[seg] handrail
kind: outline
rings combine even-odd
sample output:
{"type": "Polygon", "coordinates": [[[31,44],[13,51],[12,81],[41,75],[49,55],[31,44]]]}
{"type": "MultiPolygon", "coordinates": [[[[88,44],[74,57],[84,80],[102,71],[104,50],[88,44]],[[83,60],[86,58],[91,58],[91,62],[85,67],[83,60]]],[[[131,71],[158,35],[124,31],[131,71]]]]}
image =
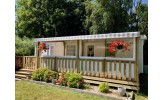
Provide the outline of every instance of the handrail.
{"type": "Polygon", "coordinates": [[[134,62],[136,60],[133,58],[120,58],[106,57],[90,57],[84,56],[80,56],[79,59],[83,59],[96,60],[108,60],[121,61],[130,61],[134,62]]]}
{"type": "Polygon", "coordinates": [[[79,59],[83,59],[96,60],[104,60],[106,58],[104,57],[90,57],[84,56],[80,56],[79,59]]]}
{"type": "Polygon", "coordinates": [[[78,58],[75,56],[55,56],[58,58],[78,58]]]}
{"type": "Polygon", "coordinates": [[[37,57],[35,56],[22,56],[25,57],[37,57]]]}

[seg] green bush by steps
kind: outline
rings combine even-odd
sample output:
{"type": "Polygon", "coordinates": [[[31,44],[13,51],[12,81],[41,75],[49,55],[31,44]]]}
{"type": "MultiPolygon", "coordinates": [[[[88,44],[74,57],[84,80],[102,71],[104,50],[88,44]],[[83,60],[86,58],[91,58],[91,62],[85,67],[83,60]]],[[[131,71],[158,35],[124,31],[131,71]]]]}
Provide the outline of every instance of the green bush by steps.
{"type": "Polygon", "coordinates": [[[104,82],[100,83],[99,87],[99,91],[103,93],[108,93],[109,91],[109,87],[108,83],[104,82]]]}

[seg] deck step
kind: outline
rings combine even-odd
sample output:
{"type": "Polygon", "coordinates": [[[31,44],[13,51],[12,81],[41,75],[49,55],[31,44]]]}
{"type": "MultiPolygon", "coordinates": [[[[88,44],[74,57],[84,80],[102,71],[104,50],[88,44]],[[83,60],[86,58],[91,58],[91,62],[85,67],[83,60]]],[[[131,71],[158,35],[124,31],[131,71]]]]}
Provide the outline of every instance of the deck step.
{"type": "Polygon", "coordinates": [[[83,76],[84,79],[97,81],[106,82],[120,84],[130,85],[135,86],[139,86],[139,84],[135,82],[129,81],[120,80],[114,79],[108,79],[95,77],[85,76],[83,76]]]}
{"type": "MultiPolygon", "coordinates": [[[[130,86],[118,84],[113,83],[109,83],[109,86],[114,87],[123,87],[127,89],[133,90],[137,90],[139,89],[135,86],[130,86]]],[[[94,84],[98,84],[98,85],[102,82],[91,80],[89,80],[85,79],[84,81],[88,83],[94,84]]]]}
{"type": "Polygon", "coordinates": [[[25,69],[21,69],[18,71],[24,71],[29,72],[33,72],[35,70],[25,69]]]}
{"type": "Polygon", "coordinates": [[[15,78],[15,81],[21,81],[21,79],[17,78],[15,78]]]}
{"type": "Polygon", "coordinates": [[[15,78],[20,78],[18,79],[25,78],[27,77],[27,75],[15,74],[15,78]]]}
{"type": "Polygon", "coordinates": [[[16,74],[29,75],[31,74],[31,72],[21,71],[17,71],[16,74]]]}
{"type": "Polygon", "coordinates": [[[26,78],[27,76],[31,76],[31,75],[33,71],[34,70],[26,69],[20,69],[20,70],[15,72],[15,78],[22,79],[22,78],[26,78]]]}

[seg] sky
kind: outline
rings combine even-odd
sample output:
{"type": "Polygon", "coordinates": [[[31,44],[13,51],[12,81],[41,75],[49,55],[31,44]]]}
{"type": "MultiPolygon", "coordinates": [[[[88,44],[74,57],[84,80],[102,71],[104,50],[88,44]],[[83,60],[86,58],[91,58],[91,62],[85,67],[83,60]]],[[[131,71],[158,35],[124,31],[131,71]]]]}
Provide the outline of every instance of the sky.
{"type": "MultiPolygon", "coordinates": [[[[142,0],[142,2],[148,4],[148,0],[142,0]]],[[[135,2],[140,1],[138,0],[132,0],[135,2]]]]}
{"type": "Polygon", "coordinates": [[[142,0],[142,2],[148,4],[148,0],[142,0]]]}

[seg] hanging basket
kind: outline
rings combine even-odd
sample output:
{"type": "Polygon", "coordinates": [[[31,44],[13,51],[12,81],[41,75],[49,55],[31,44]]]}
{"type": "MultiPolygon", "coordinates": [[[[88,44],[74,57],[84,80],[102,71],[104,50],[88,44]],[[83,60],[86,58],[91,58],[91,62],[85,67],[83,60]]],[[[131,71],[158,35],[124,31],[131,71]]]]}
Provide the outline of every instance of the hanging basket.
{"type": "Polygon", "coordinates": [[[46,43],[42,42],[40,42],[38,48],[39,51],[41,52],[43,49],[46,53],[46,50],[50,49],[48,47],[47,49],[46,43]]]}
{"type": "Polygon", "coordinates": [[[129,43],[125,43],[124,41],[120,40],[114,40],[116,41],[112,41],[109,45],[109,49],[108,50],[110,54],[112,54],[116,55],[116,54],[119,50],[121,53],[121,49],[123,52],[125,50],[129,50],[128,47],[129,47],[129,43]]]}

